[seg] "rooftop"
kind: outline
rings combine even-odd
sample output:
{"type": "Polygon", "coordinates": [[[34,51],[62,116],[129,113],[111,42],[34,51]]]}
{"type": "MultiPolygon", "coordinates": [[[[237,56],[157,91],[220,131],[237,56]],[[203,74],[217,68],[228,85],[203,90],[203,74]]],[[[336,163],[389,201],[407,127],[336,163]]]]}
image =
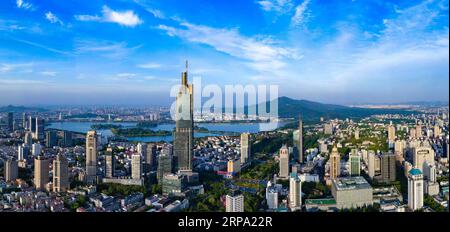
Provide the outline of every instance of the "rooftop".
{"type": "Polygon", "coordinates": [[[336,203],[335,199],[331,198],[327,199],[307,199],[305,200],[305,204],[324,205],[332,205],[336,204],[336,203]]]}
{"type": "Polygon", "coordinates": [[[409,171],[410,175],[422,175],[422,172],[418,169],[413,169],[409,171]]]}
{"type": "Polygon", "coordinates": [[[370,184],[364,178],[360,176],[356,176],[354,177],[349,177],[339,178],[333,181],[333,183],[338,191],[352,190],[357,189],[365,189],[372,188],[370,184]]]}

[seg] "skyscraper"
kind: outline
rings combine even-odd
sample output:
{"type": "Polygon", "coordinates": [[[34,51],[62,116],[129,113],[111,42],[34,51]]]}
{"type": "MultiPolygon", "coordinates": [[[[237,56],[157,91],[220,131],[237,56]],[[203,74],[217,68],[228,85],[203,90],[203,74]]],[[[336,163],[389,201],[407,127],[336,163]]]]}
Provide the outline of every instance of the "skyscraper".
{"type": "Polygon", "coordinates": [[[23,113],[22,114],[22,126],[24,130],[28,129],[27,124],[27,116],[25,112],[23,113]]]}
{"type": "Polygon", "coordinates": [[[29,147],[30,148],[31,148],[33,143],[32,132],[28,131],[26,131],[24,137],[24,141],[25,145],[29,147]]]}
{"type": "Polygon", "coordinates": [[[97,135],[96,131],[89,131],[87,132],[86,141],[86,181],[87,183],[92,184],[96,181],[97,171],[97,135]]]}
{"type": "Polygon", "coordinates": [[[66,158],[62,155],[58,154],[55,160],[53,160],[53,191],[56,192],[64,192],[68,190],[69,188],[69,175],[68,162],[66,158]]]}
{"type": "Polygon", "coordinates": [[[384,153],[381,157],[381,182],[388,183],[394,182],[396,179],[396,157],[394,154],[390,153],[384,153]]]}
{"type": "Polygon", "coordinates": [[[175,118],[176,116],[176,126],[175,130],[173,134],[174,140],[174,155],[177,161],[177,165],[176,170],[189,171],[193,169],[192,165],[193,157],[193,105],[194,107],[193,98],[193,85],[188,83],[188,65],[186,61],[186,71],[182,73],[182,80],[181,87],[177,96],[176,101],[175,118]]]}
{"type": "Polygon", "coordinates": [[[330,177],[331,179],[335,179],[340,176],[340,155],[338,152],[337,147],[335,144],[330,155],[330,177]]]}
{"type": "Polygon", "coordinates": [[[423,175],[420,169],[411,169],[408,175],[408,206],[411,210],[415,211],[422,208],[423,206],[424,191],[423,182],[423,175]]]}
{"type": "Polygon", "coordinates": [[[290,177],[289,194],[289,207],[292,211],[296,211],[301,209],[302,203],[301,181],[297,174],[298,173],[291,173],[290,177]]]}
{"type": "Polygon", "coordinates": [[[283,146],[279,151],[279,159],[280,171],[279,176],[280,178],[287,179],[289,176],[289,152],[285,144],[283,146]]]}
{"type": "Polygon", "coordinates": [[[368,172],[368,176],[373,179],[375,176],[375,162],[376,156],[374,152],[373,151],[369,151],[368,154],[368,160],[367,164],[368,172]]]}
{"type": "Polygon", "coordinates": [[[5,181],[8,182],[16,180],[18,177],[18,161],[13,158],[8,158],[5,163],[4,169],[4,173],[5,181]]]}
{"type": "Polygon", "coordinates": [[[35,138],[39,140],[43,140],[45,136],[45,131],[44,133],[45,125],[45,120],[41,118],[37,117],[36,118],[36,125],[35,138]]]}
{"type": "Polygon", "coordinates": [[[115,158],[111,147],[108,147],[105,153],[105,177],[108,178],[112,178],[114,177],[115,167],[115,158]]]}
{"type": "Polygon", "coordinates": [[[147,144],[147,150],[145,158],[144,156],[145,162],[149,168],[147,168],[151,171],[155,170],[156,162],[156,145],[154,144],[147,144]]]}
{"type": "Polygon", "coordinates": [[[69,131],[65,131],[64,130],[63,135],[62,143],[64,147],[71,147],[73,145],[72,142],[72,133],[69,131]]]}
{"type": "Polygon", "coordinates": [[[243,164],[247,163],[250,157],[251,149],[250,141],[249,140],[250,134],[248,133],[242,133],[240,139],[240,146],[241,160],[241,164],[243,164]]]}
{"type": "Polygon", "coordinates": [[[14,116],[12,112],[9,112],[7,116],[8,131],[11,132],[15,131],[14,130],[14,116]]]}
{"type": "Polygon", "coordinates": [[[416,136],[414,137],[418,138],[421,138],[422,136],[422,128],[421,124],[418,123],[415,127],[416,136]]]}
{"type": "Polygon", "coordinates": [[[158,165],[157,174],[157,178],[159,182],[163,179],[164,175],[172,173],[172,155],[163,153],[159,155],[158,165]]]}
{"type": "Polygon", "coordinates": [[[226,195],[226,212],[244,212],[244,195],[243,195],[238,191],[232,191],[231,193],[226,195]]]}
{"type": "Polygon", "coordinates": [[[396,138],[396,131],[394,125],[392,125],[392,122],[391,122],[387,129],[388,133],[388,141],[390,142],[394,142],[396,138]]]}
{"type": "Polygon", "coordinates": [[[22,145],[18,145],[18,160],[23,160],[27,159],[29,151],[29,147],[24,144],[22,145]]]}
{"type": "Polygon", "coordinates": [[[426,163],[433,164],[434,162],[435,153],[433,149],[430,147],[425,146],[421,146],[413,149],[413,161],[414,167],[422,171],[423,171],[423,165],[426,163]]]}
{"type": "Polygon", "coordinates": [[[361,161],[361,157],[357,154],[352,154],[349,156],[350,170],[350,175],[353,176],[359,176],[360,174],[361,167],[360,163],[361,161]]]}
{"type": "Polygon", "coordinates": [[[132,179],[141,179],[142,175],[142,159],[140,154],[138,153],[136,153],[131,156],[131,165],[132,179]]]}
{"type": "Polygon", "coordinates": [[[304,153],[303,142],[303,126],[302,117],[303,116],[299,115],[299,120],[298,135],[298,139],[295,143],[297,147],[298,155],[298,159],[300,163],[303,163],[304,161],[304,156],[303,151],[304,153]]]}
{"type": "Polygon", "coordinates": [[[56,131],[50,130],[52,131],[47,131],[46,134],[46,147],[51,148],[57,145],[57,135],[56,131]]]}
{"type": "Polygon", "coordinates": [[[33,137],[35,137],[36,127],[36,118],[31,116],[29,116],[29,121],[28,125],[29,132],[30,130],[33,135],[33,137]]]}
{"type": "Polygon", "coordinates": [[[47,158],[43,156],[36,156],[34,162],[34,184],[36,189],[39,190],[45,190],[47,184],[49,180],[49,162],[47,158]]]}

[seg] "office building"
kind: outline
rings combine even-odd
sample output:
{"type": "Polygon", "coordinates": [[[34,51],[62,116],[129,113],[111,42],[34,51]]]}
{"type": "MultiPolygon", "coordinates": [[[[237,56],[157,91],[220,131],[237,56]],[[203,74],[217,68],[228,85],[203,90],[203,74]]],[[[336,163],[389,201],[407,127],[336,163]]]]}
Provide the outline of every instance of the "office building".
{"type": "Polygon", "coordinates": [[[280,150],[279,153],[279,160],[280,170],[279,177],[283,179],[288,179],[289,177],[289,152],[285,144],[280,150]]]}
{"type": "Polygon", "coordinates": [[[57,145],[57,135],[56,131],[47,131],[46,134],[46,146],[47,148],[51,148],[57,145]]]}
{"type": "Polygon", "coordinates": [[[86,155],[86,174],[85,179],[88,184],[93,184],[96,182],[97,176],[97,138],[97,132],[95,131],[88,131],[86,137],[86,147],[85,151],[86,155]]]}
{"type": "Polygon", "coordinates": [[[108,147],[105,153],[105,177],[108,178],[113,178],[115,175],[115,157],[113,153],[113,151],[111,147],[108,147]]]}
{"type": "Polygon", "coordinates": [[[239,161],[243,164],[247,163],[249,161],[251,153],[250,134],[248,133],[242,133],[240,139],[240,145],[241,161],[239,161]]]}
{"type": "Polygon", "coordinates": [[[340,155],[338,152],[337,146],[335,144],[330,155],[330,177],[331,179],[335,179],[339,177],[340,175],[340,155]]]}
{"type": "Polygon", "coordinates": [[[45,136],[45,120],[41,118],[37,117],[36,118],[36,122],[35,139],[42,141],[40,140],[44,140],[45,136]]]}
{"type": "Polygon", "coordinates": [[[22,127],[25,131],[26,130],[28,129],[27,120],[27,115],[26,113],[22,113],[22,127]]]}
{"type": "Polygon", "coordinates": [[[381,157],[381,182],[386,183],[390,183],[396,181],[396,157],[394,154],[390,153],[384,153],[381,157]]]}
{"type": "Polygon", "coordinates": [[[422,136],[422,126],[419,124],[418,123],[415,127],[415,131],[416,133],[415,138],[421,138],[422,136]]]}
{"type": "Polygon", "coordinates": [[[24,144],[20,145],[18,145],[18,160],[21,161],[26,160],[28,158],[29,152],[29,147],[24,144]]]}
{"type": "Polygon", "coordinates": [[[351,154],[349,157],[349,168],[350,166],[349,174],[352,176],[358,176],[360,175],[361,165],[361,157],[357,154],[351,154]]]}
{"type": "Polygon", "coordinates": [[[31,116],[29,116],[29,120],[28,125],[29,123],[28,127],[29,131],[31,131],[33,135],[33,138],[35,138],[36,126],[36,118],[31,116]]]}
{"type": "Polygon", "coordinates": [[[26,131],[24,137],[24,143],[30,148],[32,147],[33,141],[32,132],[28,131],[26,131]]]}
{"type": "Polygon", "coordinates": [[[131,156],[131,163],[132,179],[141,179],[142,175],[142,159],[140,154],[136,153],[131,156]]]}
{"type": "Polygon", "coordinates": [[[433,164],[434,162],[435,154],[434,150],[430,147],[422,146],[417,147],[413,148],[413,162],[414,168],[420,169],[422,173],[423,171],[423,167],[425,163],[433,164]]]}
{"type": "Polygon", "coordinates": [[[302,195],[301,188],[302,184],[300,179],[297,174],[298,173],[291,173],[289,181],[289,207],[292,211],[296,211],[301,210],[302,202],[302,195]]]}
{"type": "Polygon", "coordinates": [[[244,212],[244,195],[242,194],[238,191],[232,191],[231,193],[226,195],[226,201],[225,203],[226,207],[226,212],[244,212]]]}
{"type": "Polygon", "coordinates": [[[68,190],[69,188],[69,173],[68,162],[66,158],[62,155],[58,154],[55,160],[53,160],[53,191],[56,192],[64,192],[68,190]]]}
{"type": "Polygon", "coordinates": [[[73,146],[72,137],[72,133],[69,131],[63,131],[62,145],[65,147],[69,147],[73,146]]]}
{"type": "Polygon", "coordinates": [[[193,91],[194,89],[192,84],[188,84],[188,69],[186,61],[186,71],[182,73],[182,84],[176,99],[176,107],[175,111],[176,123],[176,127],[173,136],[174,140],[173,141],[174,146],[173,149],[174,155],[177,162],[175,170],[182,170],[186,171],[192,170],[193,154],[193,109],[194,105],[193,98],[193,91]]]}
{"type": "Polygon", "coordinates": [[[36,156],[34,160],[34,185],[37,190],[45,190],[47,185],[49,181],[49,161],[46,157],[42,156],[36,156]]]}
{"type": "Polygon", "coordinates": [[[423,172],[419,169],[415,168],[409,171],[408,180],[408,207],[413,211],[419,210],[423,207],[424,193],[423,172]]]}
{"type": "Polygon", "coordinates": [[[146,156],[144,157],[146,165],[148,166],[148,170],[152,171],[156,169],[156,145],[154,144],[147,144],[147,149],[146,156]]]}
{"type": "Polygon", "coordinates": [[[4,168],[4,177],[6,182],[8,182],[15,181],[18,177],[18,161],[13,158],[8,158],[5,163],[4,168]]]}
{"type": "Polygon", "coordinates": [[[137,146],[137,153],[141,155],[141,157],[143,157],[145,159],[147,155],[147,144],[145,143],[138,143],[137,146]]]}
{"type": "Polygon", "coordinates": [[[373,204],[373,190],[370,184],[361,176],[355,177],[349,177],[339,178],[332,180],[332,186],[331,191],[336,203],[337,208],[342,209],[355,208],[360,207],[369,206],[373,204]]]}
{"type": "Polygon", "coordinates": [[[162,178],[167,174],[171,174],[172,172],[172,157],[171,155],[162,153],[162,154],[159,155],[158,163],[157,176],[158,181],[161,182],[162,178]]]}
{"type": "Polygon", "coordinates": [[[424,165],[424,173],[423,171],[424,179],[425,179],[429,182],[431,182],[433,183],[437,181],[437,169],[436,165],[427,163],[425,164],[424,165]]]}
{"type": "Polygon", "coordinates": [[[32,146],[32,154],[33,156],[37,156],[41,154],[42,150],[42,147],[40,143],[34,143],[32,146]]]}
{"type": "Polygon", "coordinates": [[[184,175],[172,174],[165,174],[162,179],[162,192],[164,195],[173,196],[181,196],[185,190],[186,188],[186,179],[184,175]]]}
{"type": "Polygon", "coordinates": [[[7,115],[7,125],[8,131],[12,133],[14,130],[14,116],[12,112],[9,112],[7,115]]]}

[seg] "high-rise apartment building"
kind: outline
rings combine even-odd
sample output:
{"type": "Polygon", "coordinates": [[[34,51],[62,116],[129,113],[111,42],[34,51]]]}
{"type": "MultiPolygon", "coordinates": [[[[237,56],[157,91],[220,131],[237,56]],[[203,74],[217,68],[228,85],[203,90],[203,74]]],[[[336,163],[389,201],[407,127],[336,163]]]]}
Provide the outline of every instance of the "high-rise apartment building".
{"type": "Polygon", "coordinates": [[[388,183],[390,183],[396,181],[396,157],[394,154],[390,153],[384,153],[381,157],[381,182],[388,183]]]}
{"type": "Polygon", "coordinates": [[[8,158],[5,163],[4,168],[4,177],[6,182],[10,182],[16,180],[18,177],[18,161],[13,158],[8,158]]]}
{"type": "Polygon", "coordinates": [[[40,155],[35,157],[34,162],[34,185],[37,190],[45,190],[47,185],[49,181],[49,160],[45,157],[40,155]]]}
{"type": "Polygon", "coordinates": [[[392,122],[391,122],[387,129],[388,133],[388,141],[390,142],[394,142],[396,138],[396,130],[394,126],[393,124],[392,126],[392,122]]]}
{"type": "Polygon", "coordinates": [[[37,117],[36,118],[36,126],[35,135],[35,139],[40,140],[44,140],[45,136],[45,131],[44,133],[45,127],[45,120],[41,118],[37,117]]]}
{"type": "Polygon", "coordinates": [[[369,151],[368,154],[368,163],[367,161],[368,176],[373,179],[375,177],[376,155],[373,151],[369,151]]]}
{"type": "Polygon", "coordinates": [[[285,144],[280,150],[279,153],[279,160],[280,170],[279,177],[285,179],[289,178],[289,152],[285,144]]]}
{"type": "Polygon", "coordinates": [[[301,209],[302,203],[301,181],[297,173],[291,173],[289,181],[289,208],[293,211],[297,211],[301,209]]]}
{"type": "Polygon", "coordinates": [[[193,169],[192,165],[193,163],[193,110],[194,103],[193,100],[193,85],[188,83],[188,66],[186,61],[186,71],[182,73],[182,80],[181,87],[178,94],[176,99],[176,103],[175,116],[176,126],[175,130],[173,134],[174,154],[175,158],[177,161],[176,170],[189,171],[193,169]]]}
{"type": "Polygon", "coordinates": [[[140,154],[138,153],[134,153],[131,157],[131,165],[132,179],[141,179],[142,175],[142,158],[140,154]]]}
{"type": "Polygon", "coordinates": [[[244,195],[243,195],[238,191],[234,191],[231,193],[226,195],[226,212],[244,212],[244,195]]]}
{"type": "Polygon", "coordinates": [[[250,134],[248,133],[242,133],[240,139],[240,146],[241,160],[241,164],[243,164],[247,163],[250,158],[251,147],[250,142],[250,134]]]}
{"type": "Polygon", "coordinates": [[[64,192],[68,190],[69,188],[69,173],[68,162],[66,158],[62,155],[58,154],[55,160],[53,160],[53,191],[56,192],[64,192]]]}
{"type": "Polygon", "coordinates": [[[106,149],[105,156],[105,177],[108,178],[113,178],[115,175],[115,157],[113,153],[113,151],[111,147],[109,147],[106,149]]]}

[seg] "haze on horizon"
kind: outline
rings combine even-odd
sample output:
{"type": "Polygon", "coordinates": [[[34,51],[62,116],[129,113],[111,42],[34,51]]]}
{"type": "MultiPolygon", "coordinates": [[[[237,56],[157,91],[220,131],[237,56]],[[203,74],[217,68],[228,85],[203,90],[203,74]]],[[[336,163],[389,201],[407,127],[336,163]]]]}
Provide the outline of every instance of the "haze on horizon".
{"type": "Polygon", "coordinates": [[[190,63],[190,77],[202,76],[203,85],[214,84],[221,86],[228,84],[278,84],[280,96],[336,104],[398,103],[420,101],[449,101],[449,49],[448,0],[404,0],[400,1],[356,0],[253,0],[239,1],[163,0],[65,1],[7,0],[0,2],[0,105],[169,105],[172,101],[169,91],[172,86],[179,83],[186,58],[190,63]]]}

